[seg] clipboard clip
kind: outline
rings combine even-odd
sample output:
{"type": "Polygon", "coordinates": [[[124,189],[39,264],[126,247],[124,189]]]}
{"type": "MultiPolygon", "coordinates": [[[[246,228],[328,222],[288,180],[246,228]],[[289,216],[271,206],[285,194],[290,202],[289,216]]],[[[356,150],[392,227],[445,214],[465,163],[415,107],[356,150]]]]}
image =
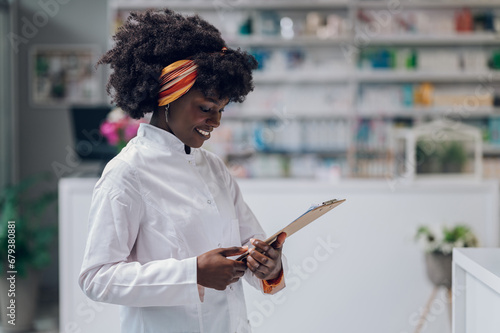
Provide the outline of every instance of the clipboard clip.
{"type": "Polygon", "coordinates": [[[322,203],[322,205],[327,205],[335,203],[335,202],[339,200],[335,199],[331,199],[333,200],[329,200],[322,203]]]}

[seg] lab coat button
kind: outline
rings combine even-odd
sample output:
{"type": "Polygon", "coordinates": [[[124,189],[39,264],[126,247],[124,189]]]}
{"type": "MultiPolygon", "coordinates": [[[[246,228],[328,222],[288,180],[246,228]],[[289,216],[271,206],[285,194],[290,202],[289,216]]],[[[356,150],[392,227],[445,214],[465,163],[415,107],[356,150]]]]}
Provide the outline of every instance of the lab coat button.
{"type": "Polygon", "coordinates": [[[211,200],[207,200],[207,203],[210,204],[211,204],[211,200]]]}
{"type": "Polygon", "coordinates": [[[220,249],[222,247],[221,243],[218,243],[217,247],[218,246],[220,249]]]}

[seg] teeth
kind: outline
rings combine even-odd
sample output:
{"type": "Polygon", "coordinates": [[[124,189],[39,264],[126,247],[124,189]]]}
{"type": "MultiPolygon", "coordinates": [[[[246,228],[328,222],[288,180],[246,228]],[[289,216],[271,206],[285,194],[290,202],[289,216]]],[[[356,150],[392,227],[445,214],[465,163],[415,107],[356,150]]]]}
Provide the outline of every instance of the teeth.
{"type": "Polygon", "coordinates": [[[209,132],[205,131],[202,130],[197,128],[197,129],[202,135],[207,136],[209,135],[209,132]]]}

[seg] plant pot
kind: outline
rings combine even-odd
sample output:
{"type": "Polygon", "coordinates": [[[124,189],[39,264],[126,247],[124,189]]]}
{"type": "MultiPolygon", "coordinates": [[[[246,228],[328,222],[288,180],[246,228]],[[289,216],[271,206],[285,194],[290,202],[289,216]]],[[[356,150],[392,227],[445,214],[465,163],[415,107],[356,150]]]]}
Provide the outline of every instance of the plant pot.
{"type": "Polygon", "coordinates": [[[452,278],[452,254],[432,253],[426,253],[425,256],[426,267],[427,271],[427,275],[431,282],[436,286],[443,286],[449,289],[451,288],[452,278]]]}
{"type": "Polygon", "coordinates": [[[432,155],[423,155],[421,161],[418,161],[417,168],[417,174],[429,174],[440,173],[441,165],[439,159],[431,154],[432,155]]]}
{"type": "Polygon", "coordinates": [[[459,162],[460,163],[452,162],[444,162],[443,165],[443,173],[462,173],[463,171],[463,163],[459,162]]]}
{"type": "Polygon", "coordinates": [[[29,332],[34,330],[33,327],[38,297],[38,272],[30,270],[26,277],[21,277],[17,274],[15,274],[15,297],[9,297],[9,290],[11,290],[11,284],[7,278],[11,275],[7,273],[7,275],[2,274],[0,278],[0,301],[1,311],[0,311],[2,326],[2,332],[29,332]],[[9,322],[12,317],[7,315],[12,313],[15,314],[15,325],[10,324],[9,322]],[[15,309],[7,309],[11,304],[11,299],[15,300],[15,309]]]}

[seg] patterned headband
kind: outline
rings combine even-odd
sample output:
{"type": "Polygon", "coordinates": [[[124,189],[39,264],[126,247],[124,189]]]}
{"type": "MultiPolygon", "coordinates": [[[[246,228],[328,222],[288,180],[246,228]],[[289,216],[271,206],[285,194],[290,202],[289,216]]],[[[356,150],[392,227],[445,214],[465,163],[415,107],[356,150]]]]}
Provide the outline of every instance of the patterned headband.
{"type": "MultiPolygon", "coordinates": [[[[197,66],[193,60],[179,60],[164,68],[161,73],[159,81],[160,83],[160,89],[158,103],[159,106],[164,106],[174,101],[187,93],[194,84],[197,77],[197,66]]],[[[228,48],[223,47],[221,51],[224,55],[228,48]]]]}
{"type": "Polygon", "coordinates": [[[171,64],[163,69],[160,78],[160,88],[158,104],[160,106],[164,106],[177,99],[189,91],[190,88],[194,85],[197,75],[197,66],[193,60],[180,60],[171,64]]]}

